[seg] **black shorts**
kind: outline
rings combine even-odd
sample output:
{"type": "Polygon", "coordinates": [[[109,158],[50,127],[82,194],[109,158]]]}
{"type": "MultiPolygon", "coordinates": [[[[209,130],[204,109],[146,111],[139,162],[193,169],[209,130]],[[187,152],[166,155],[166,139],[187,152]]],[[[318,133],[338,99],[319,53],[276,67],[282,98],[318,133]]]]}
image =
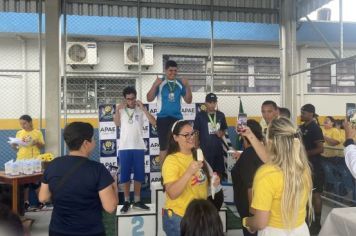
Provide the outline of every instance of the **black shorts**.
{"type": "Polygon", "coordinates": [[[178,120],[177,118],[169,117],[160,117],[162,118],[157,118],[157,131],[159,140],[160,150],[162,151],[167,149],[168,148],[167,145],[169,136],[168,136],[171,130],[172,125],[178,120]]]}
{"type": "Polygon", "coordinates": [[[323,191],[324,183],[325,181],[324,172],[320,161],[315,162],[314,160],[312,163],[311,161],[312,167],[312,174],[313,190],[314,188],[313,192],[320,193],[324,192],[323,191]]]}

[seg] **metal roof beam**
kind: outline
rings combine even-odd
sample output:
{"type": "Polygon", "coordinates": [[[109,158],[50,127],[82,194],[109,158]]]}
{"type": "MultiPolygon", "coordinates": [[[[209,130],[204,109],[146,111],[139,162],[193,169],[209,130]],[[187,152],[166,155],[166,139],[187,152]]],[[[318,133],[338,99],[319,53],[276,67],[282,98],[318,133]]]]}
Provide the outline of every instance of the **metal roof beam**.
{"type": "MultiPolygon", "coordinates": [[[[213,6],[209,5],[185,4],[168,3],[164,3],[140,2],[140,7],[157,8],[175,9],[198,10],[210,11],[212,6],[215,12],[216,11],[231,12],[252,13],[277,14],[279,13],[279,9],[269,8],[265,8],[243,7],[234,7],[214,5],[213,6]]],[[[138,6],[138,1],[105,1],[95,2],[88,0],[68,0],[67,3],[76,3],[105,5],[120,6],[124,6],[133,7],[138,6]]]]}

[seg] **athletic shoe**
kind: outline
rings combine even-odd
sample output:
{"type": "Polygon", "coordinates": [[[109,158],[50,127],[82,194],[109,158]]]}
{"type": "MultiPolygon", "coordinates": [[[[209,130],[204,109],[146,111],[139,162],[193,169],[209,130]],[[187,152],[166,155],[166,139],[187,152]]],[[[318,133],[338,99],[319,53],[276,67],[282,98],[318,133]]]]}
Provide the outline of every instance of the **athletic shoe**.
{"type": "Polygon", "coordinates": [[[120,210],[121,213],[127,213],[129,209],[131,204],[127,201],[125,201],[122,208],[120,210]]]}
{"type": "Polygon", "coordinates": [[[150,207],[149,207],[142,202],[140,201],[136,202],[133,203],[133,208],[135,209],[146,210],[150,210],[150,207]]]}

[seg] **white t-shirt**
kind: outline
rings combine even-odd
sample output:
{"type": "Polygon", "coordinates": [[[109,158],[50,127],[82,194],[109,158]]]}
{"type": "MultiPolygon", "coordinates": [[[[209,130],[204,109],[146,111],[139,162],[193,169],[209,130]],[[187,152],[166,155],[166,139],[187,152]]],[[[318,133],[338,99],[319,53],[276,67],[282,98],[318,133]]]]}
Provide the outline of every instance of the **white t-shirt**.
{"type": "Polygon", "coordinates": [[[126,109],[122,109],[118,112],[120,112],[120,116],[121,122],[120,131],[119,150],[125,150],[134,149],[145,150],[146,148],[143,138],[142,130],[143,128],[143,118],[144,114],[142,110],[140,108],[136,107],[133,109],[128,108],[127,110],[129,114],[133,114],[132,118],[132,122],[129,121],[129,116],[125,110],[126,109]]]}

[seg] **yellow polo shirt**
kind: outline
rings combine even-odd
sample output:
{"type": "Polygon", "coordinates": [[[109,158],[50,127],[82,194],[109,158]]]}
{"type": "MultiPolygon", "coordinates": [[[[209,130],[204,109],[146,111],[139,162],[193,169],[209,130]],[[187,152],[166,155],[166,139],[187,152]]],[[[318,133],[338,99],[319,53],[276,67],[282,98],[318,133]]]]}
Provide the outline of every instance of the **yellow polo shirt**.
{"type": "Polygon", "coordinates": [[[19,146],[19,149],[17,153],[17,160],[25,160],[37,157],[39,154],[40,156],[40,150],[36,145],[32,145],[32,143],[35,139],[38,143],[39,142],[44,144],[44,140],[43,137],[42,132],[36,129],[31,130],[33,131],[28,131],[21,129],[23,130],[18,131],[15,137],[20,139],[28,144],[28,146],[19,146]]]}

